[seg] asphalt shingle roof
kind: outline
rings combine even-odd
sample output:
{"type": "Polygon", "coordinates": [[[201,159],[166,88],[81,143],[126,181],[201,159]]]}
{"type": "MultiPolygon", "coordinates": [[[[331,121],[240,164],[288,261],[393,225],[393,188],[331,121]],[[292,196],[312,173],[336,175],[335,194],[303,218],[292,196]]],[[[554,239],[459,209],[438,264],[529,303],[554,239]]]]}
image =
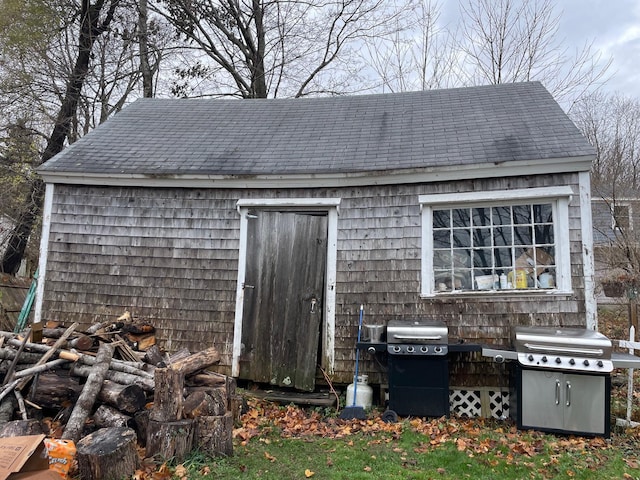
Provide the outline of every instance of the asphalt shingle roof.
{"type": "Polygon", "coordinates": [[[543,86],[537,82],[532,82],[406,93],[297,99],[224,100],[220,99],[139,99],[40,167],[40,172],[101,174],[186,175],[248,175],[348,173],[558,158],[593,156],[593,149],[543,86]]]}

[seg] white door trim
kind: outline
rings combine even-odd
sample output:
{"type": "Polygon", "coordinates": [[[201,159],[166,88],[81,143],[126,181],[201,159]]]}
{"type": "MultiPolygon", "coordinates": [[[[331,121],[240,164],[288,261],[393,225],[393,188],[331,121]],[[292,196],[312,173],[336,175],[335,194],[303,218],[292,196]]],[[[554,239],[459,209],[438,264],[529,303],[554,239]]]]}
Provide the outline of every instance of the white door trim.
{"type": "Polygon", "coordinates": [[[239,361],[242,351],[242,326],[244,299],[244,289],[247,254],[247,218],[250,208],[265,208],[278,210],[283,208],[304,211],[327,211],[327,251],[325,272],[324,301],[323,309],[324,315],[322,333],[322,354],[321,367],[330,374],[334,374],[335,360],[335,319],[337,255],[337,243],[338,221],[340,198],[291,198],[289,199],[240,199],[237,203],[237,208],[240,215],[240,230],[238,268],[232,354],[232,376],[238,377],[240,373],[239,361]]]}

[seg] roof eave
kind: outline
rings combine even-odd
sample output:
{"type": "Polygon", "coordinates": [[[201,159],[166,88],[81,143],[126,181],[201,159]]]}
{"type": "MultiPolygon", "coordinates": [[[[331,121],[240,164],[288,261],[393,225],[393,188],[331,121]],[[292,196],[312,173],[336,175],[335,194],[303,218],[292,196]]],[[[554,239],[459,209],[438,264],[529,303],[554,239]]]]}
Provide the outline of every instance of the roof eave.
{"type": "Polygon", "coordinates": [[[425,183],[509,176],[519,176],[590,171],[594,156],[590,155],[585,156],[518,161],[498,163],[482,163],[462,165],[348,173],[328,173],[253,175],[172,174],[146,174],[124,173],[117,174],[53,171],[44,170],[39,172],[45,183],[56,184],[80,184],[85,185],[202,188],[225,188],[244,189],[333,187],[425,183]]]}

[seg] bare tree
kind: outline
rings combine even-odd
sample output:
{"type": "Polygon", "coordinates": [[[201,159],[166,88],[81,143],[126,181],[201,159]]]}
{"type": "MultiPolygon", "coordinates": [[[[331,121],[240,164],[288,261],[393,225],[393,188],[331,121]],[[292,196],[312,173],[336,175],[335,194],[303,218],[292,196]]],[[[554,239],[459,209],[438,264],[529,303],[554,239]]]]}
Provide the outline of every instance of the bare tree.
{"type": "MultiPolygon", "coordinates": [[[[40,163],[47,161],[62,150],[68,137],[81,95],[81,91],[89,70],[94,42],[109,28],[120,0],[110,0],[107,5],[107,0],[97,0],[93,3],[88,0],[82,0],[81,7],[77,13],[80,24],[77,53],[71,74],[67,80],[63,98],[51,133],[47,140],[45,148],[40,158],[40,163]]],[[[6,244],[6,249],[0,267],[1,272],[15,273],[19,268],[30,235],[40,213],[44,191],[44,186],[40,180],[35,180],[32,185],[28,197],[28,204],[21,217],[15,226],[6,244]]]]}
{"type": "Polygon", "coordinates": [[[572,112],[573,120],[597,151],[592,170],[592,187],[593,197],[596,201],[593,208],[595,247],[597,266],[608,275],[627,282],[627,287],[640,287],[640,218],[640,100],[627,97],[617,94],[608,95],[596,93],[580,101],[572,112]]]}
{"type": "Polygon", "coordinates": [[[376,87],[381,90],[394,92],[448,87],[454,85],[453,69],[455,65],[455,52],[452,32],[440,23],[440,5],[434,0],[420,0],[404,15],[397,17],[397,26],[391,35],[371,38],[365,42],[366,48],[362,53],[376,87]]]}
{"type": "Polygon", "coordinates": [[[358,43],[364,39],[388,33],[393,27],[399,12],[381,0],[316,0],[312,1],[210,0],[164,0],[162,11],[178,33],[212,61],[207,66],[201,58],[202,67],[199,73],[215,78],[214,93],[238,96],[244,98],[260,98],[281,96],[300,97],[305,95],[345,93],[360,86],[359,68],[353,51],[362,45],[358,43]]]}
{"type": "Polygon", "coordinates": [[[611,61],[600,63],[600,56],[592,52],[590,43],[572,55],[562,44],[558,29],[560,14],[555,12],[553,0],[466,0],[461,5],[461,34],[458,48],[463,54],[458,71],[463,84],[502,83],[537,80],[542,82],[560,103],[564,104],[568,110],[593,87],[606,80],[606,73],[611,61]]]}

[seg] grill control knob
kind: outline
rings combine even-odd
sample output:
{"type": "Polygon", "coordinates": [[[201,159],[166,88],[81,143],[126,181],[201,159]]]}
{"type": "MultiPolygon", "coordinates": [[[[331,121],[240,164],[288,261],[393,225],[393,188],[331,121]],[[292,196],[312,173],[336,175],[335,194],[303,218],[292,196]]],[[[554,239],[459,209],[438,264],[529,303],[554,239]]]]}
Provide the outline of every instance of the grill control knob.
{"type": "Polygon", "coordinates": [[[397,353],[401,351],[401,347],[399,346],[394,346],[393,349],[394,352],[397,353]]]}
{"type": "Polygon", "coordinates": [[[545,363],[547,362],[547,357],[545,356],[544,355],[541,359],[542,362],[545,363]]]}
{"type": "Polygon", "coordinates": [[[428,351],[428,347],[426,346],[422,346],[420,349],[422,353],[427,353],[428,351]]]}
{"type": "Polygon", "coordinates": [[[597,366],[601,368],[603,367],[603,363],[600,359],[597,363],[597,366]]]}
{"type": "Polygon", "coordinates": [[[414,348],[413,346],[408,346],[407,348],[407,352],[409,353],[413,353],[415,349],[414,348]]]}
{"type": "Polygon", "coordinates": [[[534,356],[530,354],[529,354],[527,358],[530,361],[534,361],[534,356]]]}
{"type": "Polygon", "coordinates": [[[575,359],[571,358],[569,361],[569,362],[571,365],[575,365],[576,361],[575,363],[575,359]]]}
{"type": "Polygon", "coordinates": [[[555,362],[556,364],[560,364],[562,360],[561,359],[560,357],[556,357],[555,362]]]}
{"type": "Polygon", "coordinates": [[[583,362],[584,366],[589,366],[589,360],[587,359],[586,358],[583,362]]]}
{"type": "Polygon", "coordinates": [[[435,353],[441,353],[442,351],[442,347],[438,346],[437,345],[434,349],[435,353]]]}

